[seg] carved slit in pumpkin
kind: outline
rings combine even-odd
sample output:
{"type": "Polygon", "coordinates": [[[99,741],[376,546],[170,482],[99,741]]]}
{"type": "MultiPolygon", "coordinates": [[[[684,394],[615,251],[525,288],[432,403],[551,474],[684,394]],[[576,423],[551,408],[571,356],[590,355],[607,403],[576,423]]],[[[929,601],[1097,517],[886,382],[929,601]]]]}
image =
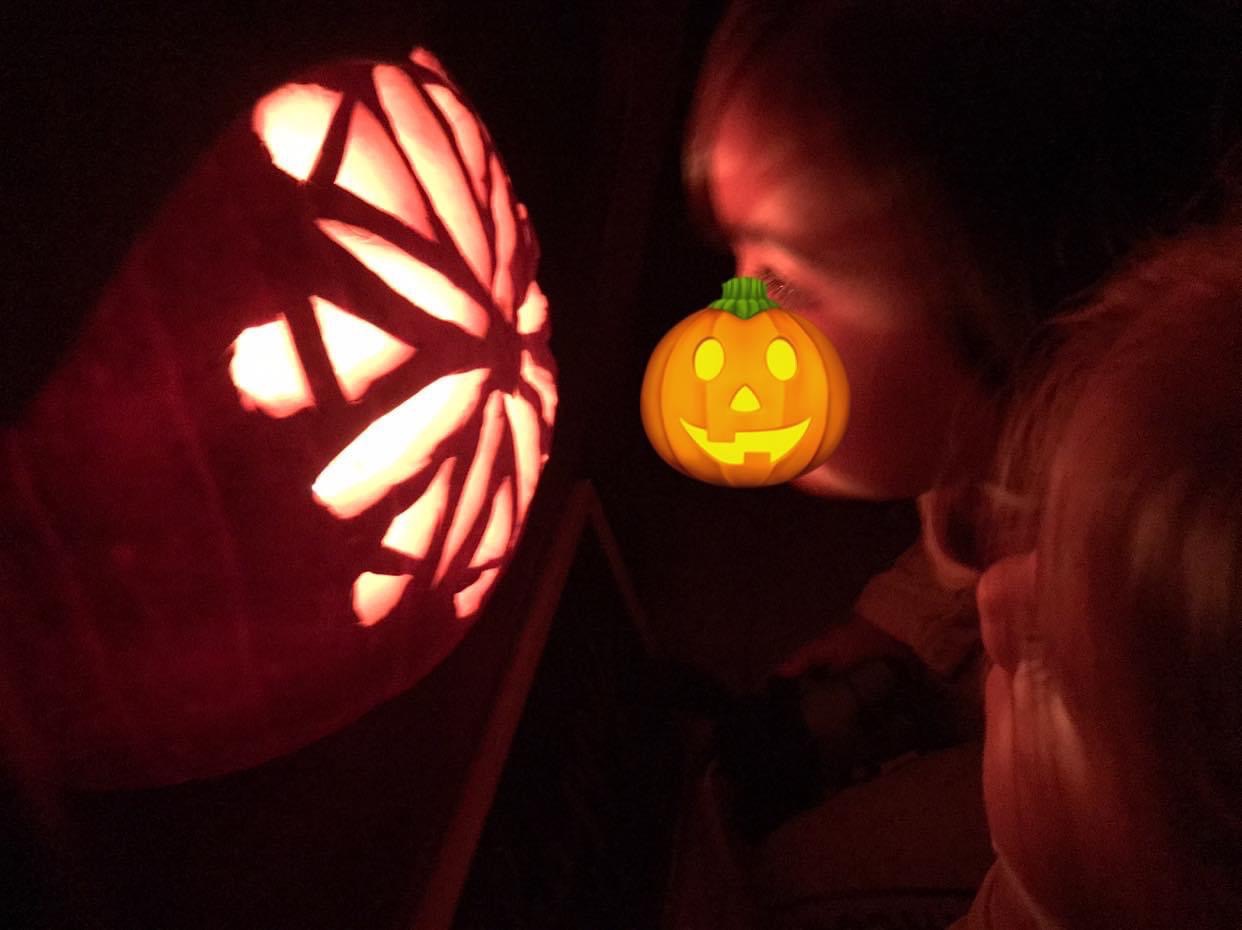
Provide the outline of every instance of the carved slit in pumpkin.
{"type": "Polygon", "coordinates": [[[488,164],[488,147],[481,125],[462,102],[455,91],[444,85],[429,85],[425,89],[439,110],[444,114],[450,124],[460,157],[473,186],[476,202],[484,204],[489,203],[488,164]]]}
{"type": "Polygon", "coordinates": [[[513,534],[513,490],[511,478],[506,477],[501,480],[499,488],[493,498],[488,520],[478,546],[469,564],[473,568],[485,567],[494,562],[498,562],[506,553],[513,534]]]}
{"type": "MultiPolygon", "coordinates": [[[[313,182],[306,195],[319,207],[315,226],[393,293],[419,311],[482,342],[493,324],[515,327],[522,336],[546,337],[546,300],[531,277],[534,245],[524,208],[516,202],[489,137],[432,55],[415,49],[409,66],[376,65],[362,95],[353,98],[315,85],[291,85],[263,99],[251,121],[278,167],[300,180],[313,182]]],[[[438,462],[436,474],[420,496],[391,520],[380,544],[414,563],[410,572],[363,571],[354,581],[352,601],[360,625],[371,626],[395,610],[413,578],[437,587],[450,575],[464,580],[452,600],[459,619],[475,612],[498,574],[498,564],[521,527],[543,463],[557,398],[547,353],[533,342],[520,353],[517,393],[492,392],[481,406],[488,369],[434,371],[411,398],[394,397],[390,410],[369,423],[321,471],[311,486],[314,499],[341,520],[358,516],[438,462]],[[463,476],[456,458],[438,459],[442,441],[463,431],[476,437],[475,453],[463,476]],[[494,478],[504,434],[504,458],[514,477],[494,478]]],[[[391,331],[409,328],[382,314],[348,310],[336,299],[313,294],[308,313],[251,328],[237,338],[231,370],[244,406],[282,417],[315,405],[321,367],[330,368],[335,380],[326,390],[356,404],[377,380],[405,365],[424,339],[404,340],[391,331]]],[[[340,295],[351,304],[367,292],[349,288],[340,295]]],[[[389,301],[377,290],[372,298],[388,307],[389,301]]]]}
{"type": "MultiPolygon", "coordinates": [[[[446,110],[438,103],[432,87],[413,81],[412,68],[404,68],[412,83],[425,102],[429,111],[437,122],[454,155],[467,191],[476,195],[471,197],[482,235],[482,241],[487,250],[484,276],[479,275],[479,283],[489,291],[495,273],[497,256],[494,225],[490,210],[490,199],[479,194],[476,183],[476,173],[485,183],[487,172],[482,136],[478,136],[480,164],[477,169],[472,169],[467,156],[468,143],[463,144],[463,135],[446,110]]],[[[443,95],[447,101],[455,102],[455,95],[450,90],[443,95]]],[[[470,121],[476,126],[481,127],[476,121],[470,121]]]]}
{"type": "Polygon", "coordinates": [[[502,397],[511,428],[515,463],[517,494],[516,523],[524,524],[528,506],[533,496],[542,463],[540,459],[540,423],[533,407],[522,397],[503,393],[502,397]]]}
{"type": "Polygon", "coordinates": [[[456,458],[450,457],[441,463],[431,483],[422,496],[393,519],[381,542],[383,546],[416,561],[426,561],[432,536],[436,527],[441,523],[448,511],[449,478],[456,458]]]}
{"type": "Polygon", "coordinates": [[[493,392],[489,397],[483,412],[483,421],[474,457],[469,468],[465,481],[433,580],[433,584],[439,584],[447,572],[451,562],[457,555],[466,537],[482,509],[505,424],[499,393],[493,392]]]}
{"type": "Polygon", "coordinates": [[[496,580],[499,572],[498,568],[494,567],[482,571],[477,579],[462,590],[455,593],[453,597],[454,611],[459,619],[464,619],[476,613],[481,605],[482,601],[496,580]]]}
{"type": "Polygon", "coordinates": [[[538,284],[533,281],[529,285],[524,299],[517,312],[517,332],[522,335],[531,335],[542,331],[546,325],[548,303],[546,298],[538,284]]]}
{"type": "Polygon", "coordinates": [[[493,155],[491,159],[490,170],[492,181],[490,204],[494,219],[496,266],[492,287],[496,303],[507,323],[512,325],[516,316],[513,258],[517,234],[508,185],[498,159],[493,155]]]}
{"type": "Polygon", "coordinates": [[[425,467],[433,450],[450,434],[458,430],[473,413],[479,401],[479,392],[488,374],[484,368],[442,377],[368,426],[326,466],[312,484],[312,492],[316,500],[339,518],[345,519],[361,513],[382,498],[393,486],[410,478],[425,467]]]}
{"type": "Polygon", "coordinates": [[[417,259],[385,240],[365,230],[331,219],[320,219],[315,222],[322,231],[388,284],[395,292],[430,315],[455,325],[479,339],[486,337],[490,321],[485,309],[455,286],[437,269],[417,259]]]}
{"type": "Polygon", "coordinates": [[[315,317],[336,379],[345,398],[352,403],[359,401],[374,381],[397,368],[414,355],[414,348],[390,335],[378,327],[318,296],[311,296],[315,317]]]}
{"type": "Polygon", "coordinates": [[[389,615],[399,602],[413,576],[407,574],[397,575],[390,575],[371,572],[364,572],[355,580],[352,591],[352,607],[360,625],[367,627],[372,626],[389,615]]]}
{"type": "Polygon", "coordinates": [[[274,418],[283,418],[316,404],[295,346],[287,319],[283,314],[276,321],[244,329],[232,345],[233,354],[229,369],[231,379],[238,391],[242,406],[249,411],[257,409],[274,418]]]}
{"type": "Polygon", "coordinates": [[[491,281],[490,253],[476,205],[452,141],[429,101],[400,66],[378,65],[373,70],[374,83],[383,109],[411,165],[417,166],[435,213],[441,219],[479,283],[491,281]]]}
{"type": "Polygon", "coordinates": [[[263,142],[274,164],[281,170],[302,182],[308,181],[315,167],[329,129],[344,95],[315,84],[289,84],[264,97],[254,108],[252,114],[252,128],[263,142]]]}
{"type": "Polygon", "coordinates": [[[436,239],[425,200],[389,135],[374,114],[362,104],[356,104],[353,109],[345,150],[336,177],[337,185],[374,207],[396,218],[431,241],[436,239]]]}
{"type": "Polygon", "coordinates": [[[529,349],[523,349],[521,353],[521,374],[525,381],[533,388],[539,399],[541,417],[545,424],[553,423],[558,398],[554,378],[551,372],[536,363],[529,349]]]}

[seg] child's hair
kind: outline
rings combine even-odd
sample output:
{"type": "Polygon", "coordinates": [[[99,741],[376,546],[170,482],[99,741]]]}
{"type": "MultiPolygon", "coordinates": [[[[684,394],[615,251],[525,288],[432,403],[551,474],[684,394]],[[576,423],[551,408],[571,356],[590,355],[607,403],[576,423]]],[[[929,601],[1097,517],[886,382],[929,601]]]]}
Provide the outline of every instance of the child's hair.
{"type": "Polygon", "coordinates": [[[1130,822],[1139,824],[1152,866],[1119,893],[1136,911],[1103,918],[1105,927],[1242,927],[1242,224],[1233,222],[1191,233],[1157,248],[1105,286],[1089,306],[1053,323],[1037,386],[1020,402],[1000,447],[998,483],[1016,498],[1042,503],[995,513],[991,529],[993,557],[1035,549],[1039,556],[1034,627],[1022,636],[1060,688],[1070,714],[1082,728],[1093,766],[1109,766],[1130,822]]]}
{"type": "Polygon", "coordinates": [[[1229,0],[1193,0],[1178,4],[1137,4],[1115,0],[914,0],[734,0],[709,47],[686,138],[684,169],[692,203],[710,228],[707,194],[707,157],[722,113],[740,97],[761,102],[754,131],[784,145],[804,145],[813,157],[814,133],[828,123],[853,150],[860,165],[903,183],[933,216],[928,235],[945,248],[962,293],[946,328],[979,373],[997,388],[1008,382],[1012,360],[1033,328],[1068,297],[1098,282],[1135,243],[1179,227],[1211,186],[1212,166],[1239,136],[1239,49],[1242,37],[1237,4],[1229,0]]]}

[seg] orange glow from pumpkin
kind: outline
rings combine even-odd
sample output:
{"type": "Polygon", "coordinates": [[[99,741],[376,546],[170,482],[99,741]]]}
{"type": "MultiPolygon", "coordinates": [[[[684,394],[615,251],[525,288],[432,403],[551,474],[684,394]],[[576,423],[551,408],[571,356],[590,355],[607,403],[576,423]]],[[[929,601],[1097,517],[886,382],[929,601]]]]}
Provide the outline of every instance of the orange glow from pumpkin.
{"type": "Polygon", "coordinates": [[[243,330],[232,345],[233,355],[229,368],[230,377],[237,390],[243,407],[248,410],[258,409],[274,418],[284,418],[313,405],[315,401],[295,346],[287,320],[282,315],[278,320],[243,330]]]}
{"type": "Polygon", "coordinates": [[[426,557],[433,534],[448,510],[449,480],[455,459],[449,458],[442,463],[429,487],[421,497],[392,521],[382,541],[382,546],[420,561],[426,557]]]}
{"type": "Polygon", "coordinates": [[[482,339],[489,329],[489,318],[484,308],[453,285],[441,272],[422,262],[390,242],[366,230],[336,220],[320,219],[315,222],[322,231],[352,254],[356,259],[382,279],[397,293],[432,316],[453,324],[472,335],[482,339]]]}
{"type": "Polygon", "coordinates": [[[504,427],[502,407],[498,392],[493,392],[486,405],[476,453],[469,469],[432,583],[437,585],[444,576],[478,516],[485,502],[487,489],[504,427]]]}
{"type": "Polygon", "coordinates": [[[496,302],[507,322],[512,323],[514,319],[514,298],[510,267],[516,243],[516,231],[506,177],[498,159],[494,155],[491,161],[492,189],[491,208],[495,223],[497,265],[493,283],[493,291],[496,302]]]}
{"type": "Polygon", "coordinates": [[[527,509],[534,493],[542,463],[540,459],[539,420],[532,406],[522,397],[505,393],[502,397],[514,437],[517,492],[517,521],[519,525],[524,522],[527,509]]]}
{"type": "Polygon", "coordinates": [[[339,518],[346,519],[361,513],[382,498],[395,485],[411,478],[425,467],[436,446],[465,423],[477,408],[481,386],[489,374],[485,368],[445,376],[429,385],[391,411],[371,423],[326,466],[313,483],[312,492],[316,500],[339,518]]]}
{"type": "Polygon", "coordinates": [[[354,582],[352,593],[352,605],[359,624],[365,627],[371,626],[383,619],[396,607],[413,576],[407,574],[391,575],[369,572],[362,572],[354,582]]]}
{"type": "Polygon", "coordinates": [[[324,345],[338,382],[345,397],[351,402],[359,400],[374,381],[396,368],[414,355],[415,349],[370,323],[318,296],[312,296],[311,300],[324,345]]]}
{"type": "Polygon", "coordinates": [[[521,356],[521,375],[536,391],[540,398],[542,419],[550,425],[554,420],[558,397],[554,378],[551,372],[537,364],[528,350],[523,350],[521,356]]]}
{"type": "Polygon", "coordinates": [[[498,568],[494,567],[483,571],[475,581],[465,588],[454,594],[453,598],[455,613],[459,619],[464,619],[476,613],[480,607],[484,598],[496,580],[499,572],[498,568]]]}
{"type": "Polygon", "coordinates": [[[444,222],[455,243],[481,283],[486,286],[492,279],[490,255],[477,206],[450,142],[426,101],[403,70],[392,65],[377,65],[373,73],[375,86],[382,106],[411,164],[417,167],[434,209],[444,222]]]}
{"type": "Polygon", "coordinates": [[[537,283],[532,281],[529,286],[524,300],[517,313],[517,329],[520,334],[529,335],[539,332],[546,325],[548,301],[537,283]]]}
{"type": "MultiPolygon", "coordinates": [[[[56,803],[63,793],[138,791],[231,778],[323,740],[436,673],[491,679],[490,657],[459,648],[476,618],[527,607],[526,578],[520,576],[506,601],[506,569],[524,577],[548,542],[559,551],[557,508],[572,485],[569,461],[544,499],[532,501],[555,432],[557,367],[547,303],[534,279],[540,272],[538,239],[487,127],[435,58],[422,50],[378,70],[374,59],[317,60],[332,44],[312,43],[280,61],[309,70],[267,85],[268,67],[235,77],[240,111],[192,139],[168,137],[183,155],[144,197],[140,220],[75,315],[73,344],[45,361],[0,431],[0,617],[13,628],[0,635],[0,712],[14,710],[38,780],[56,803]]],[[[283,25],[295,26],[306,11],[291,6],[283,25]]]]}
{"type": "Polygon", "coordinates": [[[470,567],[478,567],[501,558],[507,550],[513,529],[513,496],[511,479],[506,478],[502,483],[492,503],[492,509],[484,532],[474,556],[470,563],[470,567]]]}
{"type": "Polygon", "coordinates": [[[480,204],[487,200],[486,187],[488,170],[482,133],[482,127],[451,89],[442,85],[427,85],[426,90],[449,122],[459,149],[468,168],[476,199],[480,204]]]}
{"type": "Polygon", "coordinates": [[[355,106],[351,115],[348,138],[336,179],[337,185],[384,212],[393,216],[432,241],[435,237],[424,200],[398,151],[376,117],[364,106],[355,106]]]}
{"type": "Polygon", "coordinates": [[[313,170],[333,116],[342,99],[342,93],[312,84],[289,84],[264,97],[255,107],[252,114],[252,127],[266,147],[275,165],[298,180],[305,182],[313,170]]]}
{"type": "Polygon", "coordinates": [[[410,61],[435,73],[443,80],[448,80],[446,70],[435,54],[424,48],[418,47],[411,51],[409,57],[410,61]]]}
{"type": "MultiPolygon", "coordinates": [[[[474,453],[456,500],[452,497],[454,458],[436,458],[438,448],[474,420],[490,370],[484,365],[441,377],[363,428],[320,472],[310,487],[315,501],[341,520],[367,512],[399,484],[416,479],[435,461],[437,471],[422,495],[389,523],[380,545],[412,559],[425,561],[438,531],[446,533],[432,584],[443,582],[487,507],[487,521],[469,564],[482,573],[453,597],[455,611],[462,620],[476,613],[499,574],[498,566],[521,528],[545,460],[543,424],[552,424],[558,402],[554,374],[523,348],[520,373],[539,401],[496,391],[486,398],[474,453]],[[514,475],[504,477],[490,502],[488,492],[506,431],[511,431],[515,452],[514,475]]],[[[441,245],[453,246],[490,296],[503,321],[524,336],[547,334],[547,300],[533,281],[524,294],[513,293],[514,263],[521,248],[526,209],[512,198],[507,177],[486,133],[432,54],[416,48],[410,60],[440,77],[419,85],[399,67],[380,65],[369,70],[380,109],[351,96],[348,126],[335,186],[441,245]],[[494,256],[482,218],[489,212],[494,226],[494,256]]],[[[492,322],[489,309],[454,285],[447,274],[366,228],[319,216],[316,227],[414,307],[483,341],[492,322]]],[[[230,373],[244,407],[280,418],[316,404],[286,318],[245,329],[235,341],[230,373]]],[[[277,167],[303,182],[313,173],[332,122],[343,103],[342,93],[314,84],[293,84],[266,96],[253,111],[251,123],[277,167]]],[[[361,401],[379,378],[402,367],[415,353],[415,348],[349,310],[317,295],[309,296],[323,345],[343,396],[352,404],[361,401]]],[[[360,626],[374,626],[400,604],[413,575],[360,572],[352,587],[352,605],[360,626]]]]}

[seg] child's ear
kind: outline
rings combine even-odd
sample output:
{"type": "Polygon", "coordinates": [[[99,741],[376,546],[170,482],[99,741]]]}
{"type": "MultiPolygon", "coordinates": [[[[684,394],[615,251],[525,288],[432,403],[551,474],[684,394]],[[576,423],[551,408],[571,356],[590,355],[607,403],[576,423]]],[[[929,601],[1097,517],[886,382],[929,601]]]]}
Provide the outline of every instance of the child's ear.
{"type": "Polygon", "coordinates": [[[1020,644],[1023,633],[1029,629],[1035,618],[1036,602],[1035,593],[1037,557],[1034,551],[1007,557],[991,565],[981,576],[976,592],[984,648],[992,661],[1012,674],[1021,656],[1020,644]]]}

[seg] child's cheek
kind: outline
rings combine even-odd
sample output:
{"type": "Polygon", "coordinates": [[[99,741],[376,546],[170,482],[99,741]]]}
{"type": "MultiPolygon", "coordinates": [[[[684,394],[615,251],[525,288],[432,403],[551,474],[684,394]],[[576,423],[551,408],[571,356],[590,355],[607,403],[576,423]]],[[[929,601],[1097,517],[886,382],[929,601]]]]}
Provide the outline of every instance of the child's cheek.
{"type": "Polygon", "coordinates": [[[988,672],[985,682],[985,742],[983,758],[983,772],[985,803],[994,847],[1004,846],[1004,837],[1013,831],[1017,803],[1015,778],[1013,733],[1012,698],[1008,673],[1003,668],[994,665],[988,672]]]}
{"type": "Polygon", "coordinates": [[[1055,883],[1050,876],[1056,870],[1050,861],[1050,854],[1055,855],[1056,813],[1049,810],[1045,791],[1047,780],[1037,768],[1038,762],[1028,706],[1024,706],[1029,697],[1029,684],[1022,681],[1027,675],[1020,669],[1014,674],[995,664],[989,671],[985,685],[986,739],[984,754],[984,796],[993,847],[997,854],[1021,880],[1022,886],[1042,890],[1055,883]]]}
{"type": "Polygon", "coordinates": [[[991,661],[1014,674],[1022,660],[1018,631],[1032,627],[1035,613],[1034,597],[1036,558],[1033,553],[1004,558],[987,569],[980,580],[976,592],[983,646],[991,661]]]}
{"type": "Polygon", "coordinates": [[[1017,657],[1013,648],[1009,625],[990,611],[984,610],[980,602],[980,630],[982,643],[985,653],[994,666],[1007,670],[1013,669],[1016,664],[1017,657]]]}

